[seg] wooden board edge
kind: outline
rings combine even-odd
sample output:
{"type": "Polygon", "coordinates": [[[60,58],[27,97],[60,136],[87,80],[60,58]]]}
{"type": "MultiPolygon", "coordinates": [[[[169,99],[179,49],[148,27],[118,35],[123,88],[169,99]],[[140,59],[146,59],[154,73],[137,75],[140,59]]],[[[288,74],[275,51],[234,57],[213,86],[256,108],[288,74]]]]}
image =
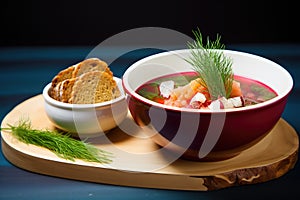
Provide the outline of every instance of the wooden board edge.
{"type": "Polygon", "coordinates": [[[106,168],[98,168],[95,170],[93,166],[80,166],[67,163],[44,160],[39,158],[30,156],[19,151],[11,147],[2,139],[2,150],[5,157],[13,164],[23,169],[40,174],[69,179],[97,183],[122,186],[133,187],[159,189],[179,190],[202,191],[208,191],[217,190],[225,188],[243,185],[266,182],[276,178],[278,178],[286,173],[290,170],[293,169],[298,159],[298,150],[279,162],[264,166],[244,169],[239,169],[224,173],[211,176],[169,175],[171,174],[165,175],[153,173],[146,173],[140,172],[138,173],[106,168]]]}
{"type": "Polygon", "coordinates": [[[238,169],[215,175],[208,177],[204,177],[204,185],[210,190],[215,190],[229,187],[261,183],[276,179],[282,176],[294,168],[298,160],[299,148],[299,137],[297,132],[287,121],[282,118],[280,118],[281,123],[283,123],[295,137],[296,138],[295,143],[294,149],[289,152],[286,157],[278,161],[260,166],[251,167],[242,169],[238,169]]]}
{"type": "Polygon", "coordinates": [[[214,190],[231,187],[245,185],[260,183],[266,182],[271,180],[276,179],[282,176],[294,168],[297,162],[298,158],[298,148],[296,151],[280,161],[271,164],[258,167],[242,169],[239,169],[232,171],[216,175],[208,177],[202,177],[204,180],[204,185],[210,190],[214,190]]]}
{"type": "Polygon", "coordinates": [[[158,189],[181,190],[206,191],[209,189],[204,185],[204,180],[203,178],[180,175],[166,175],[148,172],[131,172],[117,169],[93,167],[93,166],[76,165],[68,163],[45,160],[25,154],[11,147],[1,138],[2,146],[2,151],[5,157],[9,162],[18,167],[25,170],[39,174],[47,175],[56,177],[89,182],[113,185],[133,187],[146,188],[158,189]],[[174,183],[179,183],[175,185],[174,183]]]}

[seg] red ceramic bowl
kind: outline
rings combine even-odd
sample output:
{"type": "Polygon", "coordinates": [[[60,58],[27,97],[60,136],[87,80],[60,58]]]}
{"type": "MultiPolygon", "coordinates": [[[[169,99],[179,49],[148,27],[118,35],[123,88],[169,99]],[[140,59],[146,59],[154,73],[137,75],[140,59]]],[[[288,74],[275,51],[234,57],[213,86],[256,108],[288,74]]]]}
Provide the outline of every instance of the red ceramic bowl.
{"type": "Polygon", "coordinates": [[[153,141],[175,155],[181,158],[198,161],[207,161],[228,159],[237,155],[244,150],[254,145],[270,132],[281,117],[293,86],[293,80],[290,74],[281,66],[269,60],[259,56],[237,51],[223,50],[225,54],[233,59],[233,68],[234,74],[259,81],[265,84],[274,90],[279,95],[268,101],[258,104],[246,107],[222,110],[200,110],[184,108],[177,108],[157,103],[147,99],[136,93],[136,89],[146,82],[158,77],[179,72],[183,72],[192,71],[191,66],[183,59],[188,57],[191,52],[187,49],[156,54],[138,61],[129,67],[125,72],[122,78],[122,82],[126,93],[129,110],[135,121],[144,131],[148,133],[153,141]]]}

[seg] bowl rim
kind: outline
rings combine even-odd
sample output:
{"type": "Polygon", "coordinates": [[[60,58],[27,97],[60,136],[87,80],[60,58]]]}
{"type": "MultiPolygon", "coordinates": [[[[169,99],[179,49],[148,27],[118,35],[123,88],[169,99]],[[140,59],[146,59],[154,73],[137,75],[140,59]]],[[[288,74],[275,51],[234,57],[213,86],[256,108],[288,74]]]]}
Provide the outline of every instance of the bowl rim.
{"type": "Polygon", "coordinates": [[[260,59],[266,62],[270,62],[277,68],[283,72],[287,76],[290,83],[290,87],[286,89],[284,93],[280,94],[273,98],[267,101],[254,105],[244,107],[234,108],[223,109],[211,110],[200,109],[186,108],[182,108],[161,104],[150,100],[142,96],[137,93],[129,86],[128,77],[131,71],[132,71],[139,65],[145,62],[154,58],[161,57],[172,54],[180,56],[181,53],[189,51],[191,49],[179,49],[177,50],[167,51],[151,55],[141,59],[130,65],[124,73],[122,77],[122,83],[125,93],[141,101],[146,104],[168,110],[175,111],[185,112],[200,113],[219,113],[238,112],[254,110],[269,106],[283,99],[289,95],[293,89],[294,83],[293,79],[291,75],[287,70],[277,63],[273,61],[258,55],[253,54],[241,51],[231,50],[226,49],[221,51],[227,52],[233,54],[237,54],[244,55],[248,57],[252,57],[258,59],[260,59]]]}
{"type": "Polygon", "coordinates": [[[61,102],[52,98],[49,94],[49,90],[51,87],[52,82],[48,83],[43,89],[42,94],[43,96],[45,101],[55,106],[67,109],[86,109],[100,107],[108,106],[114,104],[123,100],[125,100],[125,96],[121,78],[113,76],[115,77],[112,78],[116,81],[119,88],[121,92],[121,96],[118,97],[109,101],[101,102],[102,103],[88,104],[73,104],[69,103],[61,102]]]}

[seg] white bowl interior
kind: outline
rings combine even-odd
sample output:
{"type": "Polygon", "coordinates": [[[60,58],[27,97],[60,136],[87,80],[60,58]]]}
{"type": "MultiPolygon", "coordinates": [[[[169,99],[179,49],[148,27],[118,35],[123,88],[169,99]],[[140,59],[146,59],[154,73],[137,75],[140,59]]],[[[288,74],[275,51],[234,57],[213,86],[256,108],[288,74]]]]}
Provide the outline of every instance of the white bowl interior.
{"type": "Polygon", "coordinates": [[[293,80],[290,74],[282,67],[278,64],[265,58],[258,56],[246,53],[230,51],[226,51],[226,55],[230,56],[234,62],[233,66],[233,70],[235,74],[255,80],[259,81],[265,84],[273,89],[279,96],[283,96],[287,94],[291,90],[293,86],[293,80]]]}
{"type": "MultiPolygon", "coordinates": [[[[233,68],[234,74],[259,81],[265,84],[274,90],[278,95],[277,97],[267,102],[271,103],[288,94],[291,90],[293,86],[293,80],[290,74],[283,67],[272,61],[259,56],[247,53],[228,50],[224,50],[225,55],[233,59],[233,68]]],[[[188,58],[190,50],[186,49],[160,53],[144,58],[130,66],[125,72],[123,76],[123,84],[127,91],[146,102],[149,101],[135,93],[135,90],[144,83],[150,80],[164,75],[181,72],[193,71],[191,65],[186,62],[183,58],[188,58]]]]}

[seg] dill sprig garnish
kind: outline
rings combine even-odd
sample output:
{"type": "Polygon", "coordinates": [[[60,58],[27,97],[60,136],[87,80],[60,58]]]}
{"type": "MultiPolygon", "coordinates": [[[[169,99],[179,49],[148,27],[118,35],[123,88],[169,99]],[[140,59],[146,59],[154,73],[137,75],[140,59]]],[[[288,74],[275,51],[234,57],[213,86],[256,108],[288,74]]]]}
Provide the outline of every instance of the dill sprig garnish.
{"type": "Polygon", "coordinates": [[[208,36],[205,46],[203,43],[202,35],[198,27],[197,31],[192,31],[196,39],[192,42],[188,42],[188,46],[191,51],[191,54],[189,58],[185,60],[192,65],[193,69],[198,73],[199,77],[199,82],[202,86],[206,88],[209,93],[212,100],[214,100],[220,97],[224,97],[228,98],[231,92],[233,79],[232,62],[230,58],[225,56],[221,50],[225,49],[225,45],[220,42],[221,37],[218,34],[215,41],[210,41],[208,36]]]}
{"type": "Polygon", "coordinates": [[[20,120],[18,125],[15,126],[8,124],[9,128],[1,128],[1,130],[11,131],[12,134],[19,140],[27,144],[30,144],[46,148],[53,152],[60,157],[68,160],[75,161],[75,159],[79,159],[91,162],[106,163],[110,163],[111,161],[110,156],[111,158],[111,153],[101,150],[94,146],[84,141],[79,140],[72,138],[70,134],[64,134],[54,130],[53,131],[47,130],[42,130],[32,129],[31,124],[28,120],[20,120]]]}

